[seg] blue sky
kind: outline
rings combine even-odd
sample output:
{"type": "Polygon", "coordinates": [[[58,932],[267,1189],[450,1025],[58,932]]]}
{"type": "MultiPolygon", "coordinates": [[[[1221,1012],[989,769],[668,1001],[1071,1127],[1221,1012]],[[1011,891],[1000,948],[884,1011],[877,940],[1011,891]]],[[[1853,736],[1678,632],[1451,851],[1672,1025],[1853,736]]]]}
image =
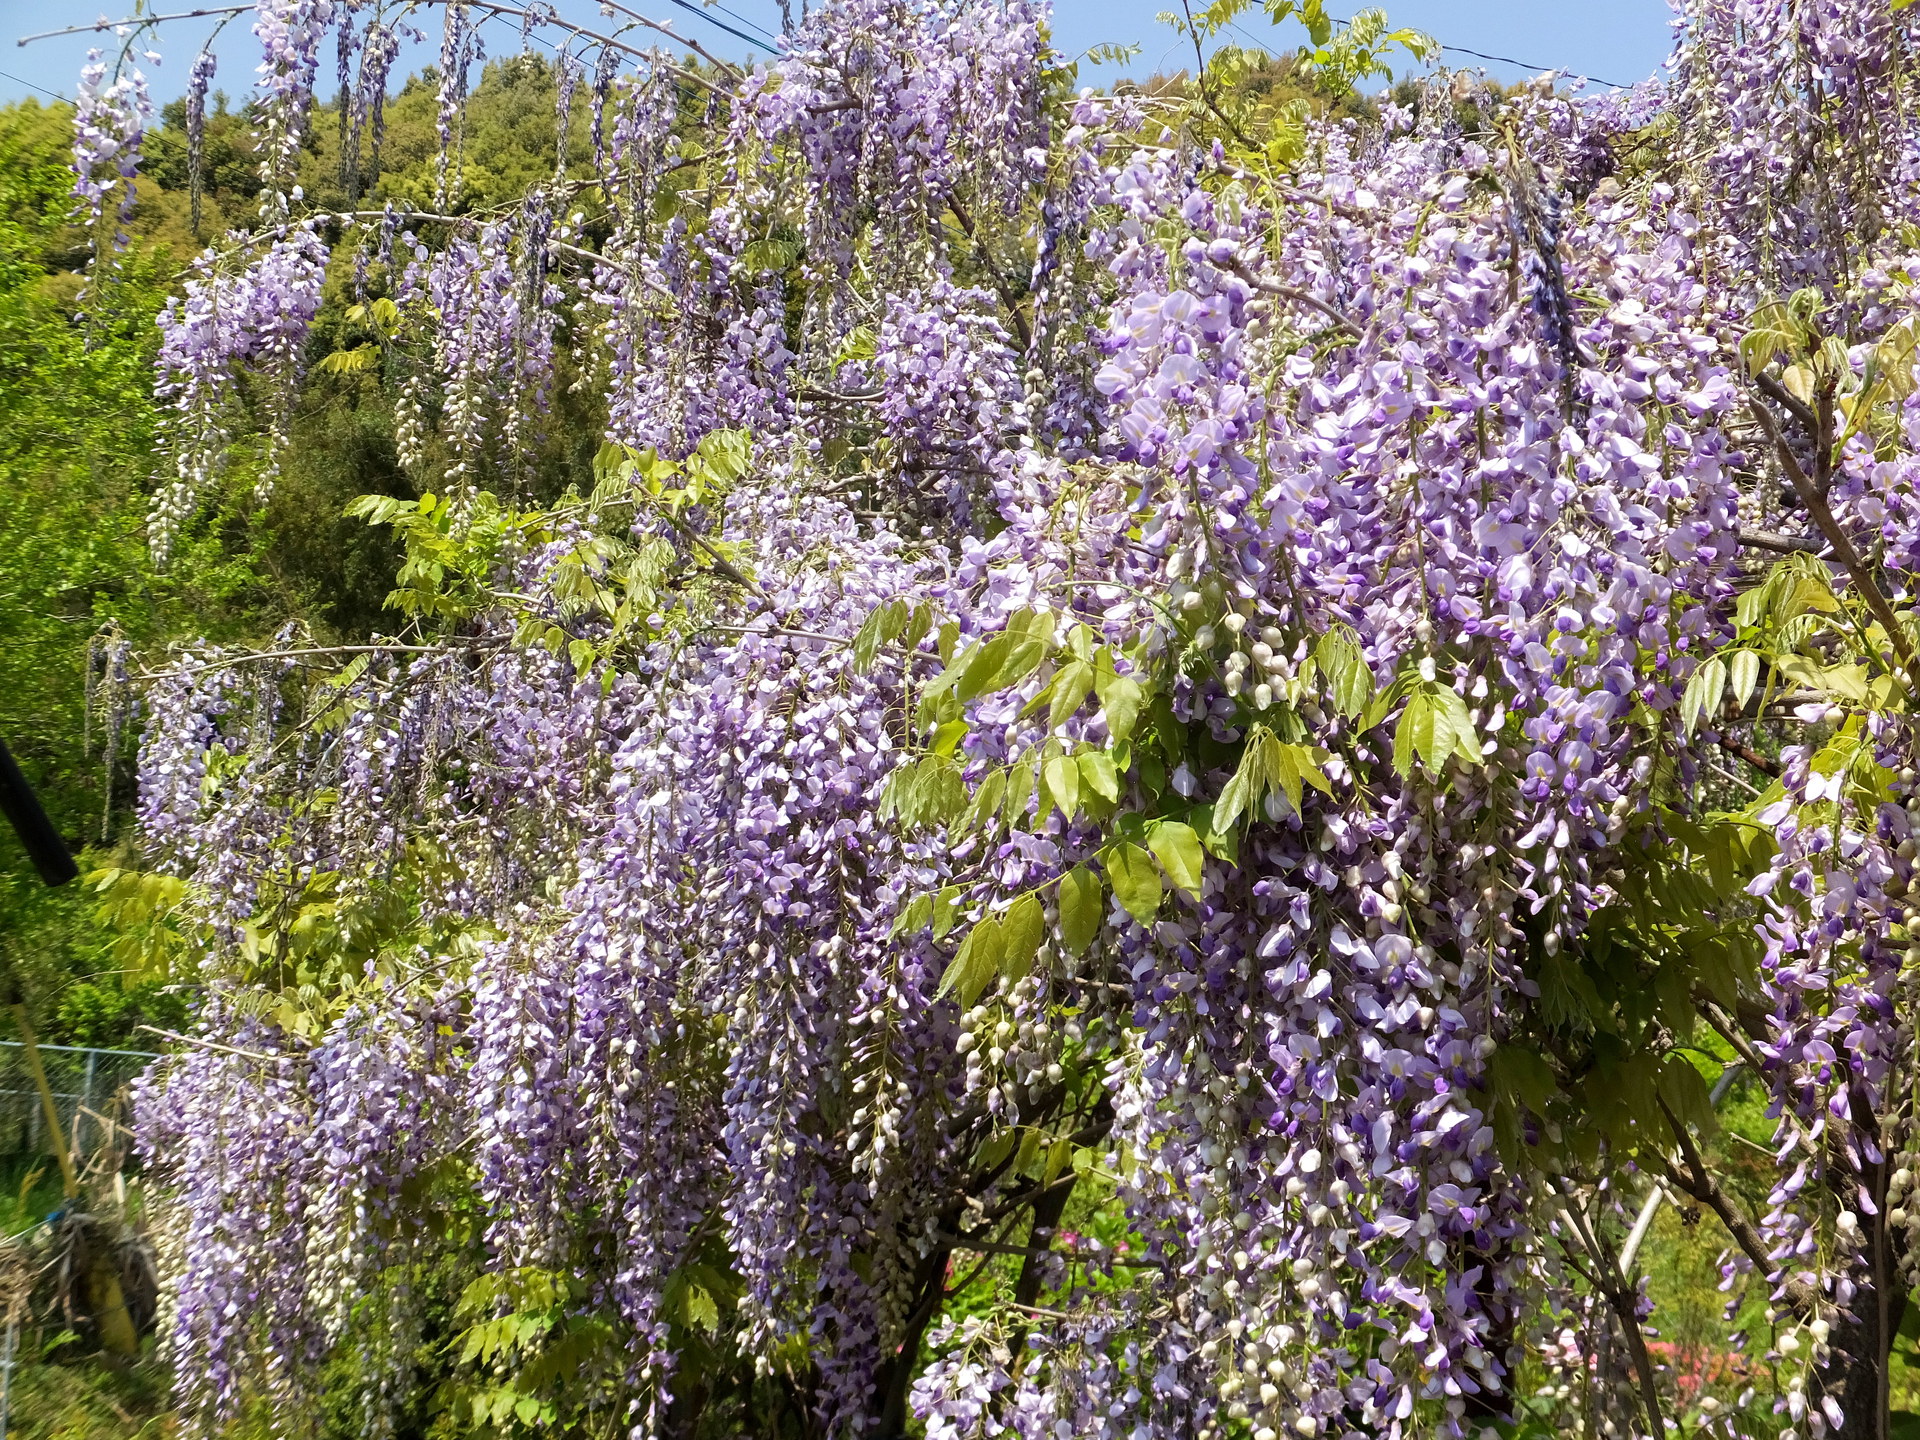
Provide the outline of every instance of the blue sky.
{"type": "MultiPolygon", "coordinates": [[[[1449,66],[1484,68],[1502,80],[1517,79],[1546,68],[1561,68],[1607,82],[1632,83],[1658,70],[1670,49],[1670,13],[1666,0],[1397,0],[1387,6],[1392,22],[1425,30],[1452,48],[1441,60],[1449,66]],[[1465,51],[1507,58],[1490,62],[1465,51]]],[[[28,33],[91,22],[102,14],[102,0],[0,0],[0,102],[53,92],[69,96],[88,47],[99,37],[74,37],[18,47],[9,42],[28,33]]],[[[1170,28],[1156,22],[1156,14],[1179,0],[1055,0],[1055,42],[1072,54],[1104,42],[1140,45],[1141,55],[1121,71],[1085,72],[1093,81],[1181,68],[1187,53],[1170,28]]],[[[721,24],[754,36],[778,28],[778,0],[725,0],[697,15],[698,0],[648,0],[642,8],[724,56],[745,59],[758,52],[720,28],[721,24]]],[[[187,20],[166,27],[160,68],[147,67],[155,96],[163,101],[181,92],[192,53],[213,27],[213,20],[187,20]]],[[[216,83],[236,96],[251,84],[255,55],[244,17],[229,24],[218,47],[220,73],[216,83]]],[[[1244,37],[1286,49],[1300,42],[1301,32],[1292,25],[1274,28],[1260,16],[1240,22],[1244,37]]],[[[519,48],[518,34],[503,22],[488,26],[489,50],[498,55],[519,48]]],[[[558,0],[561,13],[597,28],[600,24],[592,0],[558,0]]],[[[194,9],[220,0],[157,0],[146,8],[162,13],[194,9]]],[[[110,19],[129,13],[132,0],[107,0],[110,19]]],[[[425,49],[403,61],[415,69],[432,55],[425,49]]],[[[1333,4],[1336,14],[1358,7],[1333,4]]]]}

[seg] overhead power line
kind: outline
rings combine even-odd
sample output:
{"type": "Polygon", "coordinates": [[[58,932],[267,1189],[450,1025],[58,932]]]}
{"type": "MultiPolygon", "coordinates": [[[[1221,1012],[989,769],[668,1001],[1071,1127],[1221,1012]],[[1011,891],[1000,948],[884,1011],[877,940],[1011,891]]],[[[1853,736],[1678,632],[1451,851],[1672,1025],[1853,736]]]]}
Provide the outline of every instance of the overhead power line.
{"type": "MultiPolygon", "coordinates": [[[[1496,55],[1474,49],[1439,42],[1439,48],[1444,52],[1469,56],[1479,59],[1513,66],[1537,74],[1551,71],[1568,75],[1573,78],[1616,89],[1632,89],[1631,85],[1570,71],[1566,67],[1538,65],[1512,57],[1496,55]]],[[[1235,23],[1232,28],[1260,49],[1272,53],[1268,46],[1235,23]]],[[[1336,18],[1333,23],[1344,26],[1352,24],[1350,20],[1336,18]]]]}
{"type": "Polygon", "coordinates": [[[777,33],[725,5],[716,3],[695,6],[687,0],[674,0],[685,8],[697,10],[704,15],[707,10],[716,10],[760,33],[770,39],[778,38],[777,33]]]}
{"type": "Polygon", "coordinates": [[[0,77],[21,84],[57,100],[65,100],[69,98],[35,83],[14,75],[9,72],[0,71],[0,77]]]}
{"type": "Polygon", "coordinates": [[[727,33],[772,54],[779,54],[777,48],[758,38],[715,19],[705,7],[694,3],[690,0],[673,0],[673,3],[705,20],[710,24],[727,33]]]}
{"type": "Polygon", "coordinates": [[[1575,78],[1618,89],[1632,89],[1631,85],[1590,75],[1578,74],[1557,66],[1540,66],[1509,57],[1494,55],[1467,48],[1442,43],[1440,47],[1443,51],[1472,56],[1479,59],[1512,65],[1538,74],[1549,71],[1567,74],[1575,78]]]}

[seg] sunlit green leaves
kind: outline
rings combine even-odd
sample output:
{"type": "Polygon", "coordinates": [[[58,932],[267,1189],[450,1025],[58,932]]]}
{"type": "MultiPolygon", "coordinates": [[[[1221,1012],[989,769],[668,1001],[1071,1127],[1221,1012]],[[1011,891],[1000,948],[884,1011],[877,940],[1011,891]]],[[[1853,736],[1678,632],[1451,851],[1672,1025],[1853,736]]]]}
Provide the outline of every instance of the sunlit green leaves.
{"type": "Polygon", "coordinates": [[[1323,767],[1331,757],[1328,751],[1317,747],[1281,742],[1267,726],[1257,724],[1247,735],[1238,768],[1224,788],[1212,811],[1213,830],[1223,834],[1231,832],[1243,819],[1256,817],[1265,796],[1276,790],[1284,794],[1294,813],[1299,813],[1307,785],[1331,796],[1332,782],[1323,767]]]}
{"type": "Polygon", "coordinates": [[[1001,969],[1009,979],[1016,979],[1029,972],[1046,935],[1046,925],[1043,906],[1037,893],[1028,892],[1015,900],[1008,908],[1001,922],[1002,944],[1001,969]]]}
{"type": "Polygon", "coordinates": [[[1095,690],[1103,710],[1107,729],[1112,740],[1123,741],[1131,737],[1147,697],[1142,685],[1131,677],[1119,675],[1113,670],[1110,653],[1102,650],[1103,663],[1096,663],[1093,680],[1095,690]]]}
{"type": "Polygon", "coordinates": [[[883,792],[879,809],[882,818],[896,818],[910,833],[929,830],[952,821],[964,812],[970,800],[958,766],[948,756],[931,754],[900,766],[890,778],[883,792]]]}
{"type": "Polygon", "coordinates": [[[1108,751],[1088,750],[1076,756],[1084,791],[1109,804],[1118,803],[1120,792],[1118,774],[1113,755],[1108,751]]]}
{"type": "Polygon", "coordinates": [[[1824,302],[1824,295],[1810,287],[1797,292],[1787,300],[1772,299],[1759,304],[1750,318],[1747,332],[1740,340],[1740,356],[1750,374],[1758,374],[1777,358],[1804,358],[1817,341],[1813,323],[1824,302]]]}
{"type": "Polygon", "coordinates": [[[897,643],[902,650],[910,652],[917,648],[932,626],[931,604],[923,601],[910,606],[904,599],[895,598],[875,608],[857,632],[851,652],[851,660],[855,669],[862,672],[870,670],[882,648],[897,643]]]}
{"type": "Polygon", "coordinates": [[[1482,764],[1480,744],[1465,701],[1449,687],[1434,681],[1422,681],[1411,687],[1395,732],[1393,763],[1399,774],[1411,776],[1416,759],[1432,776],[1440,777],[1449,756],[1473,767],[1482,764]]]}
{"type": "Polygon", "coordinates": [[[944,974],[937,993],[941,996],[952,994],[965,1006],[973,1005],[990,982],[998,975],[1006,951],[1002,925],[998,918],[988,917],[976,923],[968,933],[944,974]]]}
{"type": "Polygon", "coordinates": [[[1364,714],[1375,693],[1375,678],[1366,661],[1357,635],[1347,626],[1336,625],[1319,638],[1314,648],[1313,657],[1318,670],[1326,679],[1334,707],[1344,718],[1355,719],[1364,714]]]}
{"type": "Polygon", "coordinates": [[[1762,668],[1761,656],[1752,650],[1742,650],[1734,653],[1727,661],[1730,685],[1736,704],[1744,708],[1755,691],[1762,668]]]}
{"type": "Polygon", "coordinates": [[[1728,676],[1728,665],[1717,656],[1702,664],[1690,678],[1683,694],[1681,713],[1683,727],[1691,732],[1703,716],[1710,718],[1718,715],[1728,676]]]}

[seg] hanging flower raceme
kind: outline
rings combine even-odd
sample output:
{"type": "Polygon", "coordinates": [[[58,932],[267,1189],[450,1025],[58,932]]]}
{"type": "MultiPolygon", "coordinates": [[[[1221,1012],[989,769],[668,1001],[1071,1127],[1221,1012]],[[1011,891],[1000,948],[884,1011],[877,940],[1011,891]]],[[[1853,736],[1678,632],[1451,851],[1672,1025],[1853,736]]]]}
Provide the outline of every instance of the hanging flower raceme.
{"type": "Polygon", "coordinates": [[[208,255],[199,262],[183,293],[162,312],[157,391],[173,411],[166,440],[175,475],[155,496],[148,527],[155,555],[164,562],[176,534],[225,462],[236,388],[243,374],[257,375],[268,421],[266,450],[257,489],[263,499],[271,491],[281,449],[287,442],[308,329],[320,307],[328,250],[312,225],[305,224],[277,233],[256,258],[237,267],[208,255]]]}
{"type": "Polygon", "coordinates": [[[99,224],[107,197],[118,188],[119,200],[114,245],[117,249],[124,241],[121,229],[131,215],[136,196],[134,183],[146,126],[153,110],[145,78],[137,68],[115,75],[110,82],[102,52],[93,49],[83,70],[74,115],[74,196],[84,204],[90,226],[99,224]]]}

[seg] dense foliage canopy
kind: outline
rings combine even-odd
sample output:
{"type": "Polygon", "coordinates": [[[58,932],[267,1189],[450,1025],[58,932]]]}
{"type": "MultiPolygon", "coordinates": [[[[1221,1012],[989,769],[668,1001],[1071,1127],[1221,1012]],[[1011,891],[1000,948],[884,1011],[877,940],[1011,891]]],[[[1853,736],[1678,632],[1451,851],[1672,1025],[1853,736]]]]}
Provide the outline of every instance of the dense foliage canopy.
{"type": "MultiPolygon", "coordinates": [[[[1446,77],[1362,106],[1352,87],[1423,38],[1273,0],[1311,39],[1284,77],[1216,41],[1247,5],[1225,0],[1183,20],[1196,72],[1159,95],[1081,93],[1028,0],[827,0],[752,71],[641,49],[633,11],[603,34],[502,5],[445,5],[429,173],[383,183],[389,71],[408,9],[260,0],[257,214],[210,247],[160,319],[163,468],[148,533],[175,571],[234,474],[266,498],[327,434],[302,425],[302,397],[335,385],[389,409],[402,479],[353,506],[401,555],[388,634],[346,644],[291,626],[266,645],[181,648],[140,682],[139,862],[100,881],[131,946],[165,953],[203,988],[194,1035],[142,1095],[144,1144],[171,1184],[168,1341],[186,1411],[211,1427],[252,1407],[280,1431],[689,1435],[1414,1436],[1530,1424],[1589,1433],[1885,1434],[1888,1354],[1914,1277],[1915,877],[1920,234],[1915,11],[1880,0],[1688,0],[1671,84],[1600,97],[1446,77]],[[1656,1373],[1628,1226],[1650,1192],[1680,1194],[1723,1229],[1735,1382],[1677,1398],[1656,1373]],[[468,166],[468,78],[499,15],[558,48],[519,91],[547,94],[551,174],[485,177],[468,166]],[[1717,1096],[1739,1071],[1771,1097],[1778,1183],[1753,1207],[1704,1158],[1717,1096]],[[315,107],[328,42],[341,95],[315,107]]],[[[83,84],[74,151],[105,296],[148,117],[135,24],[83,84]]],[[[208,169],[205,55],[182,115],[194,204],[208,169]]]]}

